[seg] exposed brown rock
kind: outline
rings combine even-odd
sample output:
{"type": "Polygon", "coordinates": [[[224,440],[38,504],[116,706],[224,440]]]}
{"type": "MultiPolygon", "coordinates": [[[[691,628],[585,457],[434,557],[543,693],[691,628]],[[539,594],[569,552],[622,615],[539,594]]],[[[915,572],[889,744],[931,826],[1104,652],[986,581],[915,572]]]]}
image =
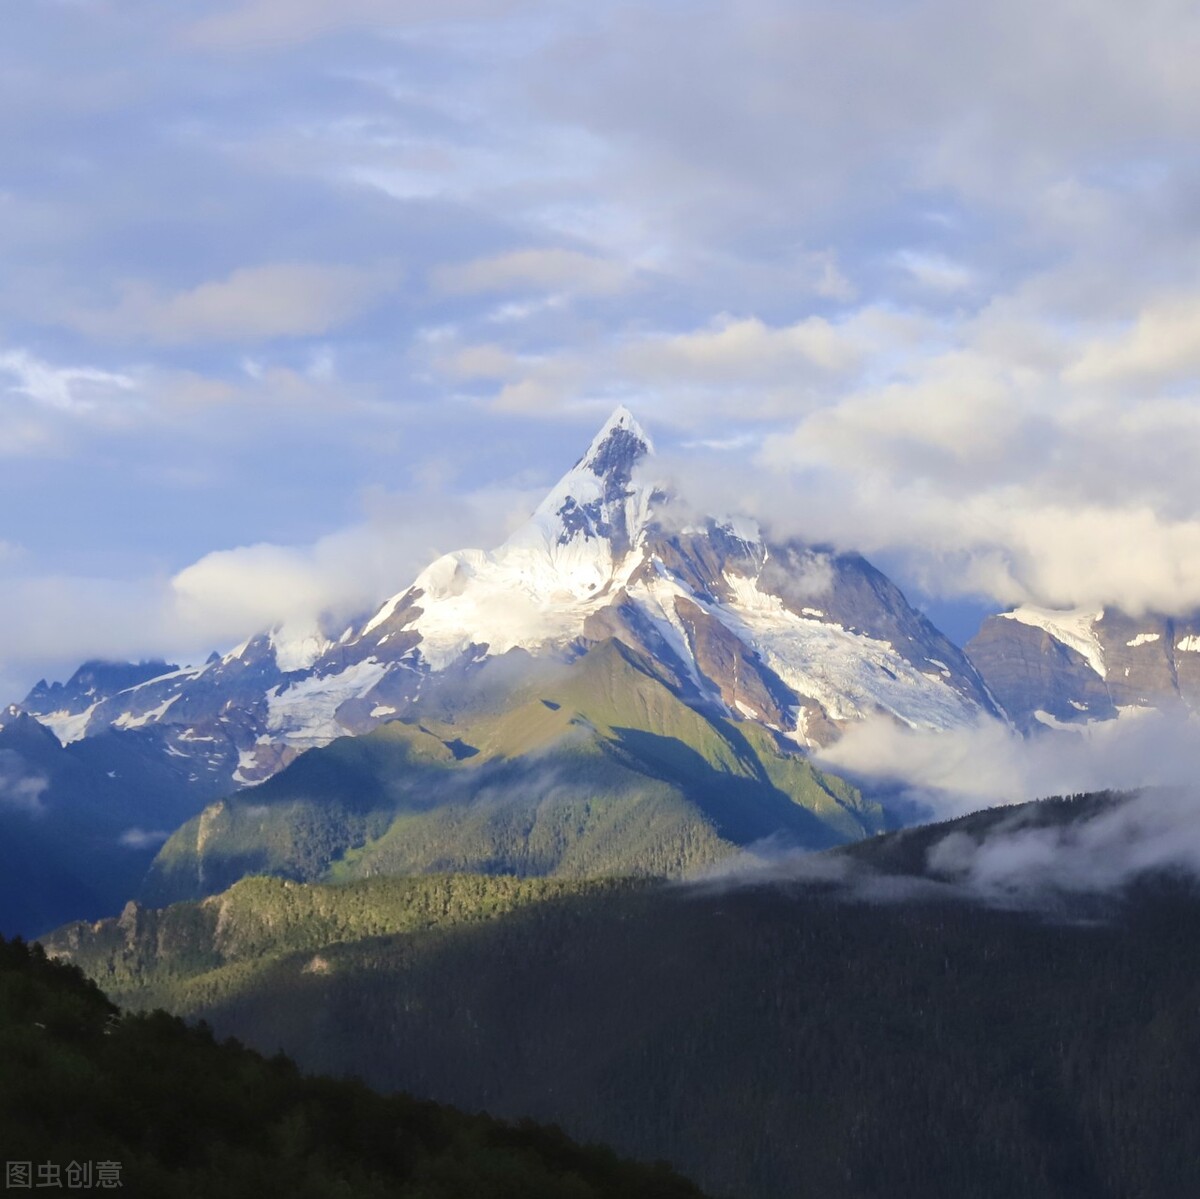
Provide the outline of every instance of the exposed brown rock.
{"type": "Polygon", "coordinates": [[[1116,610],[1106,610],[1102,618],[1093,626],[1102,646],[1108,691],[1114,705],[1165,708],[1179,706],[1180,700],[1175,670],[1172,622],[1164,617],[1147,614],[1134,618],[1116,610]]]}
{"type": "Polygon", "coordinates": [[[1039,724],[1033,712],[1040,710],[1065,723],[1108,719],[1116,715],[1106,684],[1080,653],[1066,646],[1041,629],[1001,616],[989,616],[966,648],[967,655],[983,677],[994,698],[1019,728],[1028,732],[1039,724]]]}
{"type": "Polygon", "coordinates": [[[795,702],[792,692],[748,647],[719,621],[697,604],[683,597],[676,597],[675,610],[686,630],[692,654],[701,673],[715,685],[724,701],[732,710],[741,712],[744,707],[757,719],[781,729],[790,727],[791,721],[788,710],[795,702]]]}

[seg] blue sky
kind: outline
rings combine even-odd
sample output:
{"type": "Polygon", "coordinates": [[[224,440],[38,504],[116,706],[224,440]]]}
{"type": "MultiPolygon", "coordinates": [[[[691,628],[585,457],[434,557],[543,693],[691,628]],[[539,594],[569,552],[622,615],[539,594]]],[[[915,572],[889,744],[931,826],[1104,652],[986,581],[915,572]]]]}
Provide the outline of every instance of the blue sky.
{"type": "Polygon", "coordinates": [[[1200,605],[1200,287],[1200,15],[1190,3],[1017,0],[1001,4],[674,0],[629,4],[374,0],[11,0],[0,53],[0,682],[9,696],[91,654],[134,656],[228,645],[260,625],[356,608],[398,589],[435,552],[496,541],[573,459],[616,402],[629,403],[665,450],[665,467],[700,503],[755,513],[778,532],[864,549],[962,635],[977,610],[1024,601],[1181,609],[1200,605]]]}

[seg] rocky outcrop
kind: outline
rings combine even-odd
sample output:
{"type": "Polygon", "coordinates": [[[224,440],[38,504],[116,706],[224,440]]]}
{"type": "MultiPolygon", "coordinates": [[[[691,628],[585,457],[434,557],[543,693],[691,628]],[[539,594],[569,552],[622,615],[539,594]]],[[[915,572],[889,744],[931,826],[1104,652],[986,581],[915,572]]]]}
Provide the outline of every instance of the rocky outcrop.
{"type": "Polygon", "coordinates": [[[1104,680],[1094,671],[1082,654],[1055,639],[1046,630],[994,615],[985,620],[978,634],[967,644],[966,651],[997,702],[1021,732],[1031,732],[1042,723],[1034,713],[1041,712],[1062,723],[1110,719],[1117,714],[1104,680]]]}
{"type": "Polygon", "coordinates": [[[1151,613],[1135,616],[1111,607],[1095,615],[1029,609],[988,617],[965,650],[997,701],[1017,726],[1027,732],[1041,725],[1114,719],[1123,710],[1200,711],[1200,616],[1180,618],[1151,613]]]}

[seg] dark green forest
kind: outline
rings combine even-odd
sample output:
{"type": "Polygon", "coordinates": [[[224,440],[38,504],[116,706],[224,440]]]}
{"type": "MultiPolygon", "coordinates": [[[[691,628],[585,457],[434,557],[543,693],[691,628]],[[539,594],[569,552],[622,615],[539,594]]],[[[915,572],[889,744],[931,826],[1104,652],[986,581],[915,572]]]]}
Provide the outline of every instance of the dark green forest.
{"type": "MultiPolygon", "coordinates": [[[[39,946],[0,939],[0,1140],[6,1163],[117,1163],[121,1185],[114,1193],[149,1199],[263,1199],[266,1195],[316,1199],[638,1199],[701,1199],[700,1192],[665,1166],[632,1164],[601,1147],[580,1147],[554,1128],[502,1122],[401,1095],[382,1097],[360,1083],[305,1076],[283,1055],[268,1059],[229,1039],[219,1043],[207,1026],[190,1027],[161,1011],[138,1015],[123,1014],[76,968],[47,959],[39,946]]],[[[69,1187],[38,1187],[42,1194],[72,1193],[69,1187]]]]}
{"type": "MultiPolygon", "coordinates": [[[[320,886],[251,879],[227,894],[159,913],[131,908],[121,922],[64,929],[51,942],[134,1006],[147,999],[199,1018],[270,1053],[282,1047],[314,1071],[355,1074],[381,1090],[400,1089],[495,1115],[553,1121],[577,1139],[602,1141],[635,1158],[668,1160],[711,1192],[755,1199],[1012,1199],[1183,1199],[1200,1193],[1200,902],[1191,883],[1165,878],[1144,881],[1121,896],[1045,913],[994,909],[950,894],[868,905],[840,887],[779,882],[768,885],[601,884],[443,877],[320,886]]],[[[884,837],[855,848],[855,855],[897,861],[897,842],[884,837]]],[[[1036,819],[1069,819],[1070,803],[1046,809],[1036,819]]]]}

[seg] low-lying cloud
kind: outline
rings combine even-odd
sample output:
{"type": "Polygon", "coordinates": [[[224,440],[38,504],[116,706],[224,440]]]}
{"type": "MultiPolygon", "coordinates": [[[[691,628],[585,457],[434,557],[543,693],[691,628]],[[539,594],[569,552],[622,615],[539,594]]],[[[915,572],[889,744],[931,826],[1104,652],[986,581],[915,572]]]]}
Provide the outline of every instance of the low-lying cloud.
{"type": "Polygon", "coordinates": [[[950,818],[987,806],[1020,803],[1046,796],[1143,787],[1184,787],[1200,776],[1200,743],[1194,722],[1188,717],[1148,710],[1126,714],[1122,719],[1081,725],[1077,731],[1048,732],[1025,739],[997,720],[985,717],[971,727],[937,732],[913,730],[884,717],[870,718],[850,727],[838,742],[816,755],[820,765],[896,795],[926,818],[950,818]]]}
{"type": "Polygon", "coordinates": [[[126,829],[119,837],[117,842],[123,847],[138,850],[156,849],[168,839],[170,833],[164,830],[147,830],[137,826],[126,829]]]}
{"type": "MultiPolygon", "coordinates": [[[[981,902],[991,906],[1071,914],[1073,900],[1118,899],[1131,884],[1151,876],[1186,877],[1200,885],[1200,791],[1193,787],[1147,789],[1046,808],[1017,806],[1010,813],[983,817],[968,827],[953,828],[933,837],[913,866],[901,870],[883,857],[844,851],[809,854],[772,838],[759,843],[688,880],[686,885],[704,889],[779,884],[813,886],[855,902],[876,903],[945,900],[981,902]]],[[[926,836],[920,831],[899,836],[926,836]]]]}
{"type": "Polygon", "coordinates": [[[1047,907],[1074,896],[1113,895],[1149,873],[1182,874],[1200,881],[1200,752],[1192,720],[1151,712],[1068,732],[1052,732],[1024,741],[998,722],[986,720],[971,729],[929,734],[902,728],[885,719],[866,721],[819,755],[820,765],[847,773],[866,790],[889,795],[911,822],[954,819],[980,809],[1012,805],[1011,812],[994,812],[932,838],[915,873],[905,874],[864,853],[804,854],[789,846],[768,840],[709,873],[704,883],[724,885],[782,881],[830,886],[855,899],[874,903],[940,897],[970,898],[1001,906],[1047,907]],[[1047,809],[1019,806],[1040,797],[1106,792],[1112,796],[1047,809]]]}
{"type": "Polygon", "coordinates": [[[974,892],[997,901],[1024,895],[1074,894],[1115,891],[1148,872],[1181,872],[1200,880],[1200,791],[1188,787],[1148,789],[1118,800],[1104,810],[1061,824],[1031,825],[1016,817],[978,836],[964,831],[951,832],[931,846],[926,859],[930,871],[974,892]]]}
{"type": "Polygon", "coordinates": [[[40,772],[30,769],[21,754],[11,749],[0,749],[0,810],[18,811],[32,816],[40,814],[45,806],[43,797],[49,786],[49,779],[40,772]]]}

